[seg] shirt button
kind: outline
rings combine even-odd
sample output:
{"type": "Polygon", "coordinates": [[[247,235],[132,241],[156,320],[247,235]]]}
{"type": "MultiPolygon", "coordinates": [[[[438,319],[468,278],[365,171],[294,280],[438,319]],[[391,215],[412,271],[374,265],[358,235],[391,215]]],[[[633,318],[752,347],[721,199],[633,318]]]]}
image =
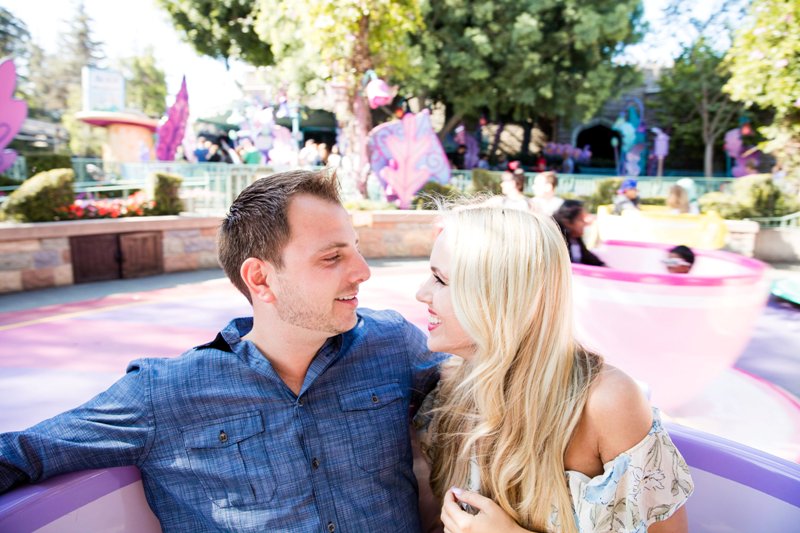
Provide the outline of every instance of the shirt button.
{"type": "Polygon", "coordinates": [[[316,470],[319,466],[319,461],[316,457],[312,459],[312,468],[316,470]]]}
{"type": "Polygon", "coordinates": [[[379,401],[378,395],[374,394],[372,396],[372,402],[374,403],[378,403],[379,401]]]}
{"type": "Polygon", "coordinates": [[[219,440],[221,443],[225,443],[228,441],[228,437],[226,433],[224,431],[220,431],[219,436],[219,440]]]}
{"type": "Polygon", "coordinates": [[[297,402],[299,406],[303,406],[304,405],[304,401],[303,398],[298,398],[297,402]]]}
{"type": "Polygon", "coordinates": [[[336,528],[334,523],[333,522],[329,522],[327,525],[327,530],[331,533],[333,533],[334,532],[336,528]]]}

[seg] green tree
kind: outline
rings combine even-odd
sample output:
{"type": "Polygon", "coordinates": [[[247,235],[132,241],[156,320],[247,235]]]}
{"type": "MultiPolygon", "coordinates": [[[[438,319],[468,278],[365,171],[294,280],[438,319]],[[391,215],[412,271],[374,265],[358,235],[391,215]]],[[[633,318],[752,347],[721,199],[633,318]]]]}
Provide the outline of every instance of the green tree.
{"type": "Polygon", "coordinates": [[[756,106],[775,111],[772,124],[760,130],[767,140],[762,147],[766,152],[774,154],[786,172],[800,184],[800,2],[783,0],[754,0],[750,6],[746,24],[737,32],[732,46],[725,59],[732,75],[725,87],[733,99],[749,107],[756,106]]]}
{"type": "Polygon", "coordinates": [[[248,0],[227,0],[223,2],[216,0],[158,0],[159,4],[165,9],[172,19],[174,25],[181,33],[184,39],[191,44],[200,53],[225,62],[227,66],[229,60],[235,58],[257,66],[265,66],[274,63],[270,46],[262,41],[260,36],[254,30],[254,25],[259,17],[261,5],[258,1],[248,0]]]}
{"type": "Polygon", "coordinates": [[[165,114],[167,90],[164,72],[158,68],[152,47],[147,47],[143,55],[131,57],[122,61],[122,68],[126,81],[126,105],[130,107],[141,111],[151,117],[157,118],[165,114]]]}
{"type": "Polygon", "coordinates": [[[277,0],[261,0],[256,30],[263,40],[269,43],[279,68],[287,64],[304,66],[296,71],[304,93],[313,88],[308,85],[312,77],[330,83],[341,91],[336,115],[344,124],[344,133],[355,172],[355,179],[362,194],[366,193],[367,164],[366,139],[372,125],[372,117],[363,94],[364,74],[372,70],[391,83],[402,83],[409,89],[415,89],[426,76],[420,47],[412,42],[411,36],[424,32],[424,26],[420,0],[336,0],[328,2],[305,0],[288,3],[277,0]]]}
{"type": "Polygon", "coordinates": [[[0,59],[9,56],[16,59],[23,59],[27,58],[28,52],[28,44],[30,41],[30,34],[25,23],[13,15],[10,11],[5,8],[0,6],[0,59]]]}
{"type": "Polygon", "coordinates": [[[76,119],[74,114],[81,109],[81,78],[83,66],[99,68],[103,66],[105,59],[101,43],[93,39],[91,27],[93,21],[86,11],[82,2],[76,6],[75,16],[68,22],[68,30],[60,35],[58,61],[51,61],[49,65],[52,69],[51,73],[54,83],[50,100],[61,113],[61,120],[70,137],[70,149],[75,155],[99,156],[105,135],[105,130],[90,126],[76,119]]]}
{"type": "Polygon", "coordinates": [[[714,149],[721,144],[723,134],[736,125],[737,116],[743,107],[733,101],[721,90],[730,76],[722,64],[723,53],[713,49],[702,35],[697,41],[685,48],[671,69],[659,79],[660,91],[656,99],[657,115],[660,124],[671,126],[673,138],[678,145],[691,146],[701,139],[704,147],[703,163],[704,175],[713,176],[714,149]]]}
{"type": "Polygon", "coordinates": [[[589,119],[622,81],[632,81],[632,70],[612,61],[625,47],[641,38],[641,0],[601,1],[585,0],[444,0],[431,3],[426,19],[429,34],[419,37],[426,52],[437,57],[439,72],[431,98],[447,104],[449,118],[445,132],[464,118],[476,118],[485,111],[492,119],[520,121],[530,118],[554,121],[560,117],[576,116],[589,119]]]}

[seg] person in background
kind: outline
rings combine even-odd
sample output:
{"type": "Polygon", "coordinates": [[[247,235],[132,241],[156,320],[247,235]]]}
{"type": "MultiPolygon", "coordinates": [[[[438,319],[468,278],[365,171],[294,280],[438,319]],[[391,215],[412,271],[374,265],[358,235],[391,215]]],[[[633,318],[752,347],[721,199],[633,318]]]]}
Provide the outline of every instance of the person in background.
{"type": "Polygon", "coordinates": [[[662,260],[666,267],[669,273],[676,274],[685,274],[689,273],[693,266],[695,261],[695,254],[690,248],[684,245],[678,245],[668,251],[667,257],[662,260]]]}
{"type": "Polygon", "coordinates": [[[628,178],[623,181],[613,201],[614,206],[613,213],[618,215],[627,210],[639,210],[640,199],[638,193],[636,180],[628,178]]]}
{"type": "Polygon", "coordinates": [[[244,164],[255,165],[263,164],[264,160],[264,156],[255,146],[249,137],[243,137],[240,142],[240,158],[244,164]]]}
{"type": "Polygon", "coordinates": [[[530,199],[523,193],[526,177],[524,172],[520,167],[512,172],[503,172],[501,178],[501,188],[502,194],[489,199],[487,204],[492,205],[496,205],[515,209],[530,210],[530,199]]]}
{"type": "Polygon", "coordinates": [[[690,209],[689,197],[685,189],[679,185],[676,184],[671,187],[666,198],[666,205],[672,214],[688,214],[690,209]]]}
{"type": "Polygon", "coordinates": [[[477,168],[485,170],[489,170],[490,169],[490,165],[488,159],[488,154],[485,152],[481,152],[479,160],[477,164],[477,168]]]}
{"type": "Polygon", "coordinates": [[[568,199],[563,201],[562,205],[555,212],[553,216],[560,229],[568,249],[570,260],[574,263],[603,267],[608,266],[587,248],[583,240],[584,229],[588,224],[589,215],[585,210],[582,201],[568,199]]]}
{"type": "Polygon", "coordinates": [[[556,195],[556,191],[558,184],[558,179],[557,174],[553,171],[545,171],[536,175],[533,186],[534,190],[534,196],[531,202],[532,208],[537,212],[550,216],[563,204],[564,200],[556,195]]]}
{"type": "Polygon", "coordinates": [[[689,468],[661,422],[659,410],[651,406],[635,380],[577,342],[573,324],[571,266],[558,229],[549,216],[480,205],[449,211],[430,257],[431,274],[416,294],[429,311],[428,347],[455,355],[443,366],[440,384],[424,401],[415,420],[424,453],[431,459],[431,486],[442,503],[441,520],[447,533],[521,533],[529,531],[556,533],[687,533],[686,503],[694,489],[689,468]]]}
{"type": "Polygon", "coordinates": [[[675,184],[682,187],[686,192],[688,196],[689,207],[688,214],[700,214],[700,208],[698,198],[697,186],[694,180],[690,178],[681,178],[675,184]]]}

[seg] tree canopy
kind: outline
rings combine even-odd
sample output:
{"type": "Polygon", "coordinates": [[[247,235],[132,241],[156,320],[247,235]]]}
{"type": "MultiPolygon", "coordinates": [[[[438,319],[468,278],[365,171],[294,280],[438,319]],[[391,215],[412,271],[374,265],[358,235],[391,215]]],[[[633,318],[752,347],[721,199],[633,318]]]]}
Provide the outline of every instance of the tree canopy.
{"type": "Polygon", "coordinates": [[[429,35],[423,38],[426,52],[438,59],[439,74],[432,96],[452,107],[454,113],[473,118],[486,111],[494,119],[505,117],[511,119],[569,117],[590,118],[605,101],[622,78],[630,75],[631,69],[615,63],[614,59],[625,46],[641,39],[641,0],[602,1],[590,0],[445,0],[431,3],[426,21],[429,35]]]}
{"type": "Polygon", "coordinates": [[[370,67],[401,90],[403,96],[421,96],[429,102],[447,103],[450,113],[473,118],[483,113],[515,119],[577,115],[587,117],[594,113],[630,69],[613,62],[623,48],[641,37],[642,0],[441,0],[433,3],[420,0],[334,0],[327,2],[262,0],[248,3],[232,0],[223,4],[235,14],[224,21],[210,8],[211,0],[159,0],[188,41],[200,52],[215,57],[238,57],[258,66],[273,60],[305,88],[315,80],[333,81],[341,77],[360,77],[370,67]],[[264,53],[257,61],[249,54],[264,53]],[[184,31],[188,24],[196,29],[192,32],[184,31]]]}
{"type": "Polygon", "coordinates": [[[169,14],[175,27],[180,30],[183,36],[200,53],[223,61],[227,64],[230,59],[237,58],[257,66],[265,66],[274,63],[270,46],[264,43],[254,29],[255,22],[259,17],[261,4],[257,1],[251,0],[157,0],[169,14]]]}
{"type": "Polygon", "coordinates": [[[725,87],[733,99],[742,102],[748,106],[757,106],[775,111],[774,123],[760,131],[769,139],[763,149],[774,154],[778,159],[795,178],[800,182],[800,2],[784,0],[753,0],[749,10],[747,22],[736,34],[733,44],[726,57],[726,61],[732,75],[725,87]]]}
{"type": "Polygon", "coordinates": [[[167,90],[164,71],[158,68],[152,47],[148,47],[142,55],[132,57],[122,60],[122,69],[126,82],[126,106],[141,111],[150,117],[159,118],[165,113],[167,90]]]}
{"type": "Polygon", "coordinates": [[[690,148],[704,144],[704,171],[707,176],[713,175],[713,155],[715,147],[721,145],[722,134],[735,126],[738,113],[742,110],[742,106],[732,101],[722,90],[730,75],[722,64],[724,52],[716,51],[702,35],[696,41],[685,48],[679,57],[675,59],[675,65],[659,79],[660,91],[656,99],[658,123],[670,127],[672,137],[678,146],[690,148]]]}

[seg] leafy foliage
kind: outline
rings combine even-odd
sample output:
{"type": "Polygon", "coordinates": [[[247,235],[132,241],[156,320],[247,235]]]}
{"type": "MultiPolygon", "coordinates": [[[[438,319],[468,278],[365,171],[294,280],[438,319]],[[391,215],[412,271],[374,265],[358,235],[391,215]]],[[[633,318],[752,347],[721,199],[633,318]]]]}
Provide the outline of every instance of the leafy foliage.
{"type": "Polygon", "coordinates": [[[501,172],[494,172],[482,169],[474,169],[472,172],[472,179],[470,193],[473,194],[483,194],[498,195],[502,193],[501,182],[501,172]]]}
{"type": "Polygon", "coordinates": [[[700,151],[703,155],[705,176],[713,176],[713,154],[715,148],[721,148],[723,133],[736,126],[737,113],[741,112],[742,106],[732,101],[722,90],[729,77],[729,75],[722,64],[723,54],[717,51],[702,35],[698,40],[686,47],[675,61],[674,67],[662,76],[659,82],[661,90],[656,99],[657,119],[660,124],[668,125],[673,139],[679,149],[700,151]]]}
{"type": "Polygon", "coordinates": [[[149,213],[155,215],[178,215],[183,209],[183,204],[179,197],[179,191],[182,181],[181,176],[167,173],[155,173],[154,177],[155,181],[154,194],[155,205],[150,209],[149,213]]]}
{"type": "Polygon", "coordinates": [[[613,89],[622,81],[633,81],[632,69],[613,63],[612,59],[628,44],[638,41],[641,36],[642,3],[638,0],[605,1],[587,0],[444,0],[431,3],[426,19],[429,35],[420,37],[425,52],[434,56],[439,66],[436,88],[431,93],[434,99],[452,105],[452,113],[474,118],[487,111],[495,119],[523,120],[530,117],[590,117],[611,94],[613,89]]]}
{"type": "Polygon", "coordinates": [[[795,198],[784,193],[773,181],[770,175],[752,175],[739,178],[732,184],[731,191],[726,193],[716,192],[705,194],[698,199],[703,212],[715,211],[725,219],[735,219],[765,217],[779,217],[800,210],[800,202],[795,198]]]}
{"type": "Polygon", "coordinates": [[[67,169],[72,168],[72,162],[70,156],[65,154],[49,153],[25,153],[24,155],[27,166],[29,177],[44,172],[55,169],[67,169]]]}
{"type": "Polygon", "coordinates": [[[733,44],[726,57],[726,62],[731,72],[731,77],[725,88],[734,100],[742,102],[749,107],[756,106],[773,110],[776,114],[773,123],[760,131],[768,138],[762,149],[776,156],[790,175],[800,183],[800,5],[797,1],[775,0],[753,0],[750,6],[748,21],[736,34],[733,44]]]}
{"type": "Polygon", "coordinates": [[[273,55],[270,45],[262,41],[260,36],[254,31],[256,21],[259,17],[261,6],[258,1],[246,0],[159,0],[159,4],[168,12],[176,28],[180,30],[184,39],[200,53],[223,61],[227,64],[230,59],[235,58],[257,66],[265,66],[273,63],[273,55]]]}
{"type": "Polygon", "coordinates": [[[73,184],[74,176],[72,169],[57,169],[40,173],[27,180],[16,190],[10,195],[4,206],[5,213],[16,219],[26,222],[39,222],[59,220],[74,200],[73,184]]]}
{"type": "Polygon", "coordinates": [[[152,47],[147,47],[142,55],[128,58],[122,61],[123,73],[126,79],[126,106],[136,109],[153,118],[159,118],[165,113],[167,90],[164,71],[158,68],[152,47]]]}

